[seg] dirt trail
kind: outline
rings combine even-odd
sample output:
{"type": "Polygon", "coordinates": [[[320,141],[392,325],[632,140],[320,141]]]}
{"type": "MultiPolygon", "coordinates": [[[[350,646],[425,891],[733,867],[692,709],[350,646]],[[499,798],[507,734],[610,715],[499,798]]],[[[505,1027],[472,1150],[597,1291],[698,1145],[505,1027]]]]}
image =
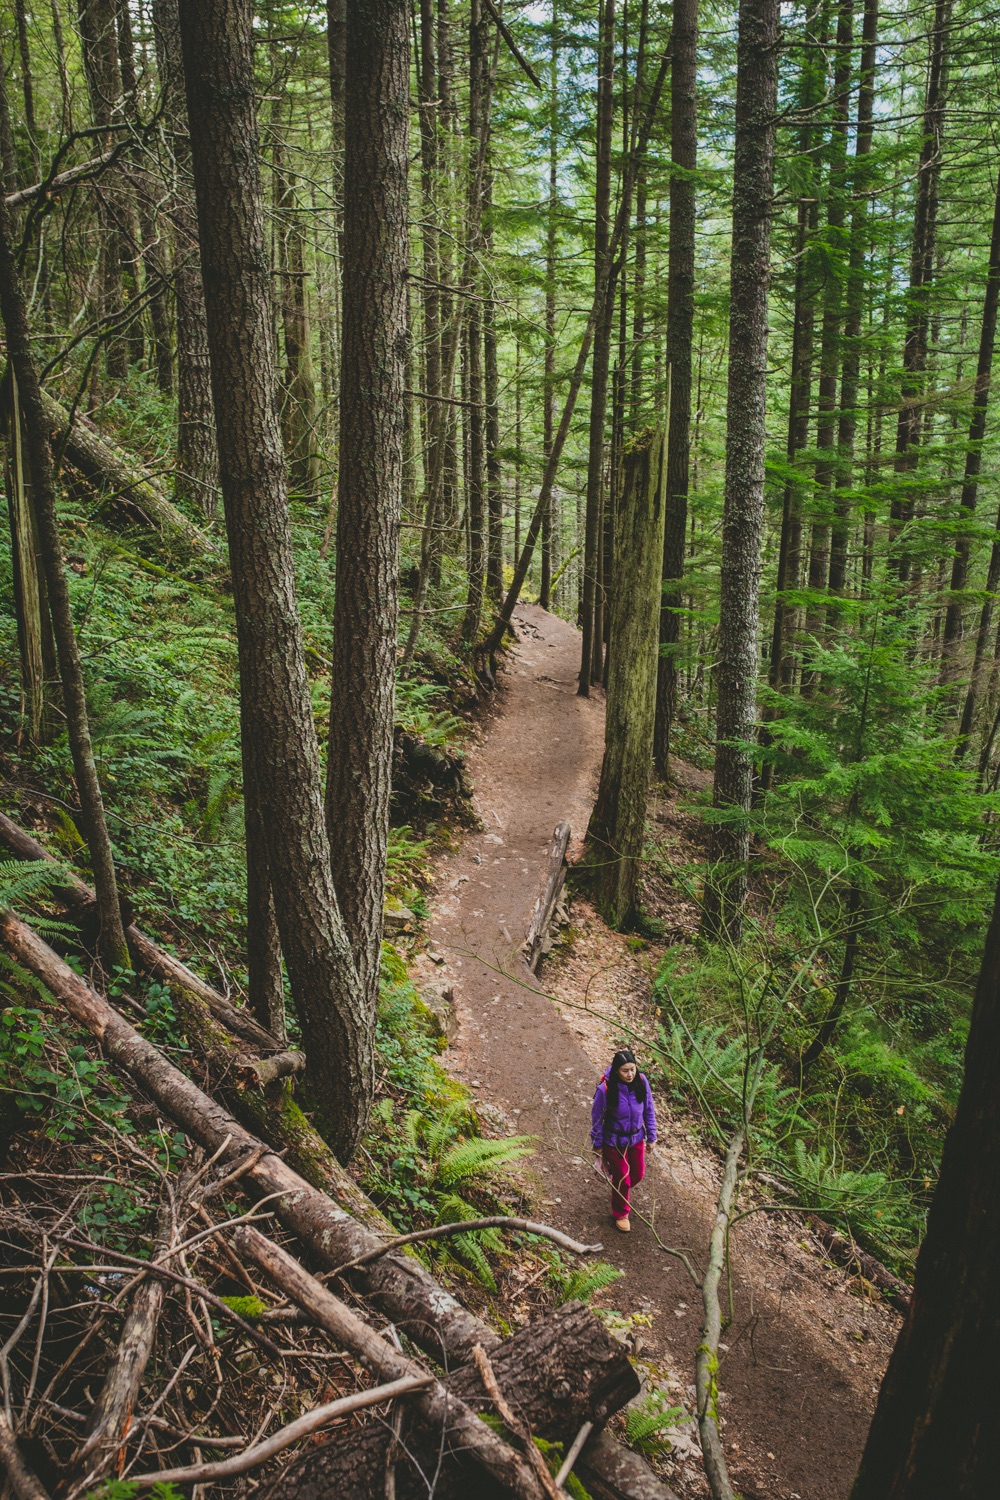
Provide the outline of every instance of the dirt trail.
{"type": "MultiPolygon", "coordinates": [[[[537,1136],[540,1150],[531,1167],[550,1220],[585,1241],[603,1240],[606,1256],[626,1273],[605,1299],[625,1313],[644,1312],[651,1320],[643,1339],[651,1356],[688,1386],[700,1327],[700,1301],[683,1267],[655,1247],[648,1228],[635,1218],[631,1236],[619,1235],[611,1223],[606,1192],[594,1173],[588,1139],[590,1102],[614,1025],[590,1020],[529,991],[534,982],[519,953],[543,875],[545,849],[556,821],[566,818],[574,831],[571,858],[579,849],[596,786],[603,737],[603,700],[575,696],[579,635],[573,627],[533,606],[523,606],[515,617],[519,638],[494,714],[470,759],[482,827],[441,863],[430,933],[455,990],[460,1036],[446,1058],[479,1099],[500,1109],[515,1130],[537,1136]]],[[[846,1294],[844,1280],[799,1243],[803,1235],[789,1216],[756,1215],[734,1232],[735,1314],[720,1372],[726,1444],[734,1482],[748,1500],[845,1500],[857,1464],[877,1388],[897,1324],[889,1310],[846,1294]]],[[[667,1245],[702,1250],[708,1240],[719,1167],[659,1101],[661,1140],[636,1201],[667,1245]]],[[[622,940],[591,917],[581,934],[593,972],[629,958],[622,940]]],[[[703,1479],[679,1462],[670,1479],[686,1497],[702,1493],[703,1479]]]]}

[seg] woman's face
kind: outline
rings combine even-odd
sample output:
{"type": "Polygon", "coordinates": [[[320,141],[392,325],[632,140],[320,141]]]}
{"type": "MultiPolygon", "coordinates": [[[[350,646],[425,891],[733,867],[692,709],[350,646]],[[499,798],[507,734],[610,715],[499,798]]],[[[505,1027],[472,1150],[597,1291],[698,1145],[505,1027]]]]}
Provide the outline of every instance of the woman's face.
{"type": "Polygon", "coordinates": [[[619,1080],[627,1084],[631,1083],[635,1078],[637,1071],[637,1065],[634,1063],[623,1063],[617,1070],[617,1075],[619,1080]]]}

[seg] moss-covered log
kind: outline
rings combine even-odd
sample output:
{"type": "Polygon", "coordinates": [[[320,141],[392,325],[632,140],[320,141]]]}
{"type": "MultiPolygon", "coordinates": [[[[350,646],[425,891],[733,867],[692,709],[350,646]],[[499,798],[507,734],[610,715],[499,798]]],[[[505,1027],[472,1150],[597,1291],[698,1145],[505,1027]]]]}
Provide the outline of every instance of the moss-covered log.
{"type": "Polygon", "coordinates": [[[133,525],[143,525],[158,533],[168,547],[184,556],[222,557],[213,539],[186,518],[168,498],[158,483],[116,445],[103,436],[85,417],[77,414],[71,424],[68,410],[47,392],[42,392],[43,405],[54,448],[62,452],[66,462],[100,493],[113,513],[133,525]]]}

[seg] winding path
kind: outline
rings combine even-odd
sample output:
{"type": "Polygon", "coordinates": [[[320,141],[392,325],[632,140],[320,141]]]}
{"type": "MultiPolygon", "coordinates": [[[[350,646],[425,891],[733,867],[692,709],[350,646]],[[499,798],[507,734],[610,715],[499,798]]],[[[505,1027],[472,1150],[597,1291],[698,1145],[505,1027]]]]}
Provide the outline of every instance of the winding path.
{"type": "MultiPolygon", "coordinates": [[[[648,1352],[688,1384],[700,1327],[700,1301],[681,1264],[657,1250],[647,1228],[636,1220],[630,1237],[614,1233],[604,1190],[594,1175],[588,1142],[589,1108],[601,1061],[586,1051],[579,1030],[535,986],[520,951],[543,875],[546,848],[556,821],[565,818],[572,827],[571,859],[579,849],[599,775],[603,730],[603,699],[575,695],[580,636],[572,626],[534,606],[522,606],[514,617],[519,637],[496,708],[470,760],[481,827],[442,862],[430,932],[455,991],[460,1033],[447,1061],[480,1099],[501,1109],[515,1130],[537,1136],[540,1148],[530,1167],[551,1221],[584,1241],[604,1240],[605,1255],[626,1273],[608,1296],[614,1307],[649,1314],[648,1352]]],[[[845,1295],[843,1281],[797,1243],[791,1220],[757,1230],[758,1218],[734,1235],[735,1315],[720,1373],[726,1445],[734,1482],[747,1500],[846,1500],[895,1324],[887,1312],[845,1295]]],[[[691,1145],[660,1104],[661,1140],[637,1203],[654,1221],[664,1244],[699,1250],[707,1243],[714,1205],[713,1164],[692,1173],[691,1145]]],[[[690,1474],[686,1488],[675,1481],[687,1496],[702,1492],[690,1474]]]]}

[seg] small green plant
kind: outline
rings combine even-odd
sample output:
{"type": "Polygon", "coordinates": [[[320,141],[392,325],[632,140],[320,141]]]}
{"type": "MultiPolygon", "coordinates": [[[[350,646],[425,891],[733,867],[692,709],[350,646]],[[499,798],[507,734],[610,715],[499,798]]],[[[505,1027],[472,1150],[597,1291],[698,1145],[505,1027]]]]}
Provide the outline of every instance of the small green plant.
{"type": "Polygon", "coordinates": [[[671,1446],[667,1432],[686,1416],[681,1406],[668,1406],[664,1397],[659,1393],[651,1393],[639,1406],[629,1406],[626,1415],[626,1440],[629,1445],[648,1455],[653,1455],[669,1451],[671,1446]]]}
{"type": "Polygon", "coordinates": [[[565,1274],[557,1272],[553,1277],[558,1289],[558,1300],[560,1304],[574,1300],[586,1303],[599,1291],[611,1285],[623,1276],[624,1272],[607,1262],[599,1261],[576,1268],[565,1274]]]}

